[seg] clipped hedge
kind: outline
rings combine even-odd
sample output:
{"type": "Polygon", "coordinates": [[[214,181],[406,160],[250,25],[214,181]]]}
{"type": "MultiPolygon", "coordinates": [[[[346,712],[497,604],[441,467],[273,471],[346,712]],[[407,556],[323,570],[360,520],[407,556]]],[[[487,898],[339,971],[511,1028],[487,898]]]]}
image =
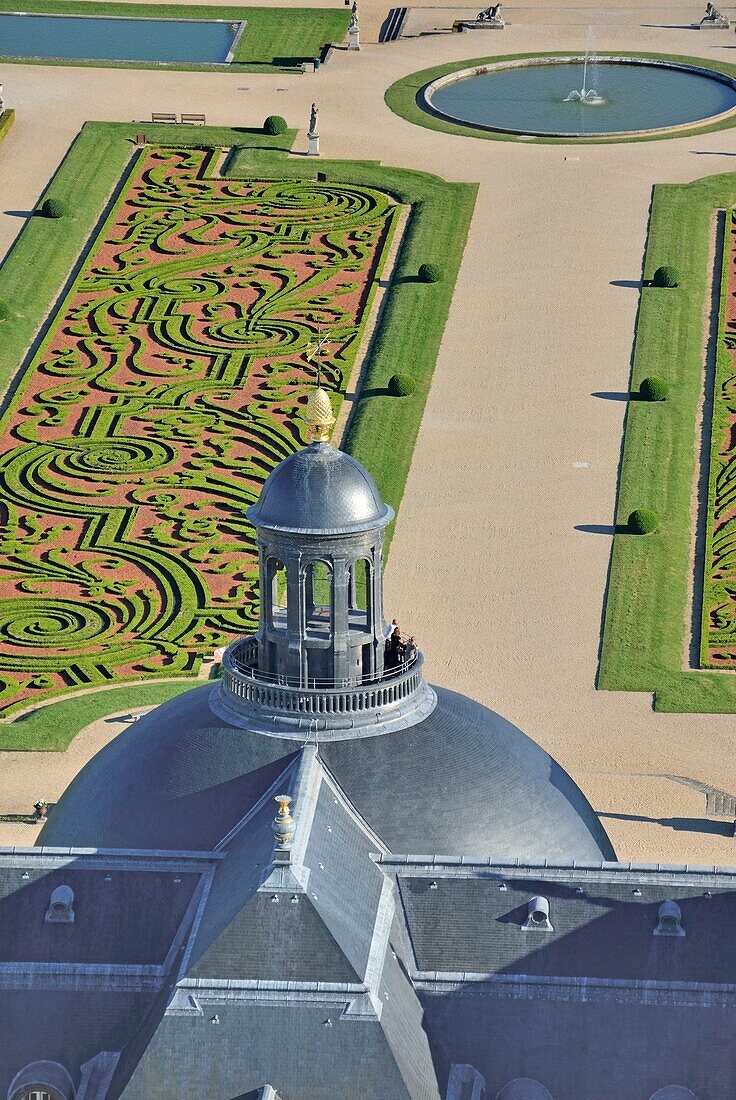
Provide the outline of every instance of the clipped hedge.
{"type": "Polygon", "coordinates": [[[659,516],[654,511],[643,509],[637,509],[630,514],[628,520],[628,527],[631,533],[639,535],[644,535],[655,531],[659,525],[659,516]]]}
{"type": "Polygon", "coordinates": [[[676,288],[679,284],[679,273],[677,268],[671,265],[664,265],[657,268],[654,273],[651,286],[665,288],[676,288]]]}
{"type": "Polygon", "coordinates": [[[665,401],[669,394],[669,385],[663,378],[656,376],[651,376],[646,378],[641,382],[639,390],[641,399],[650,402],[658,402],[665,401]]]}
{"type": "Polygon", "coordinates": [[[274,115],[270,115],[265,120],[263,126],[264,133],[271,136],[281,135],[286,132],[288,128],[286,120],[282,116],[274,115]]]}
{"type": "Polygon", "coordinates": [[[413,376],[407,373],[398,373],[391,376],[388,385],[389,393],[393,396],[401,397],[412,396],[416,391],[416,382],[413,376]]]}
{"type": "Polygon", "coordinates": [[[419,280],[425,283],[436,283],[442,280],[444,273],[441,265],[433,263],[422,263],[419,268],[418,273],[419,280]]]}
{"type": "Polygon", "coordinates": [[[46,198],[38,209],[38,214],[42,217],[50,219],[60,219],[68,215],[68,207],[60,200],[53,198],[46,198]]]}

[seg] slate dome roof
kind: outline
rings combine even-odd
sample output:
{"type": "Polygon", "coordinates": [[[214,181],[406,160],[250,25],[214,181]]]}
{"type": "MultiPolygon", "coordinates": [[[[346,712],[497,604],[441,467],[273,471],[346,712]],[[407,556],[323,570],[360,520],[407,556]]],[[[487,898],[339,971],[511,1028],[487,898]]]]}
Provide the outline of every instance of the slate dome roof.
{"type": "Polygon", "coordinates": [[[393,517],[393,510],[384,503],[373,478],[361,464],[349,455],[325,443],[313,443],[285,459],[271,472],[262,489],[258,500],[248,510],[248,517],[253,524],[270,530],[328,534],[355,532],[387,525],[393,517]]]}
{"type": "MultiPolygon", "coordinates": [[[[459,855],[506,860],[565,862],[615,859],[614,851],[597,816],[573,780],[549,755],[501,716],[466,697],[440,688],[436,708],[418,724],[392,732],[320,743],[319,758],[363,819],[393,853],[459,855]]],[[[51,846],[193,850],[210,850],[245,816],[303,749],[301,742],[227,725],[210,707],[213,686],[207,685],[187,691],[147,714],[102,749],[76,777],[50,815],[38,843],[51,846]]]]}

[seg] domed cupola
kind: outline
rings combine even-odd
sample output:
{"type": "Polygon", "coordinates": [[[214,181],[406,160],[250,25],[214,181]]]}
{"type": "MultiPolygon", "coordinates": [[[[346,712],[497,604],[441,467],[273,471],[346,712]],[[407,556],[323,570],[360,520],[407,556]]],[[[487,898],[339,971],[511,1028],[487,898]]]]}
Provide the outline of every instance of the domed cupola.
{"type": "Polygon", "coordinates": [[[394,517],[393,509],[384,503],[374,480],[365,468],[349,455],[334,448],[327,441],[328,430],[334,420],[328,393],[318,388],[311,392],[307,408],[307,420],[310,430],[311,442],[308,446],[285,459],[274,469],[266,481],[257,502],[248,509],[248,517],[255,527],[264,532],[280,532],[298,535],[306,534],[339,536],[384,529],[394,517]]]}
{"type": "Polygon", "coordinates": [[[308,730],[325,735],[410,724],[431,710],[436,698],[421,676],[422,656],[413,649],[399,666],[387,670],[384,658],[386,635],[382,591],[384,533],[395,512],[383,501],[373,478],[358,461],[326,442],[334,420],[329,394],[317,387],[310,395],[306,412],[310,443],[280,463],[270,474],[256,503],[247,512],[257,532],[261,603],[258,633],[229,647],[218,705],[231,722],[239,715],[249,725],[295,728],[302,738],[308,730]]]}
{"type": "Polygon", "coordinates": [[[328,395],[315,389],[306,408],[312,442],[275,468],[249,515],[255,525],[260,559],[261,610],[258,632],[235,641],[225,652],[219,682],[190,690],[151,712],[106,746],[73,781],[44,828],[41,844],[201,851],[216,846],[272,794],[277,794],[292,767],[313,798],[313,758],[388,851],[497,860],[596,860],[616,858],[601,823],[574,781],[537,745],[499,715],[472,700],[424,681],[422,654],[412,645],[385,653],[386,629],[382,604],[383,537],[393,515],[364,467],[326,442],[333,417],[328,395]]]}

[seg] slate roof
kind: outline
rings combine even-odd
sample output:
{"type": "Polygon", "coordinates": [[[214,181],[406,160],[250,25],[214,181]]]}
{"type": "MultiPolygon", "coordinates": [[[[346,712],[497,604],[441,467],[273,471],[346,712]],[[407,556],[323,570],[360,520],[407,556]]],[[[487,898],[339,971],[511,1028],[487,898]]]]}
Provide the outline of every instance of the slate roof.
{"type": "Polygon", "coordinates": [[[4,1096],[17,1072],[32,1061],[48,1060],[65,1066],[78,1086],[82,1065],[102,1052],[121,1051],[132,1039],[166,987],[166,974],[180,958],[177,949],[184,942],[203,883],[219,857],[194,853],[110,852],[38,848],[0,850],[0,1096],[4,1096]],[[53,888],[63,884],[73,887],[74,923],[47,924],[44,920],[53,888]]]}
{"type": "Polygon", "coordinates": [[[286,863],[274,852],[271,824],[275,807],[268,793],[221,847],[222,856],[195,927],[193,946],[185,952],[177,995],[166,1012],[162,1003],[139,1060],[122,1058],[115,1080],[115,1097],[157,1096],[164,1087],[178,1097],[227,1097],[254,1087],[266,1074],[284,1100],[356,1093],[356,1082],[372,1096],[374,1075],[382,1096],[440,1100],[431,1051],[422,1026],[422,1010],[400,955],[407,951],[396,916],[392,885],[372,860],[378,843],[325,773],[314,748],[306,747],[278,784],[293,793],[296,836],[286,863]],[[279,1010],[286,1040],[275,1053],[273,1031],[279,1010]],[[242,1033],[236,1051],[226,1052],[228,1028],[242,1033]]]}
{"type": "Polygon", "coordinates": [[[191,977],[202,978],[266,979],[301,982],[359,982],[358,977],[309,901],[301,893],[259,892],[243,908],[205,954],[188,972],[191,977]]]}
{"type": "MultiPolygon", "coordinates": [[[[256,805],[246,813],[229,838],[224,838],[219,850],[222,858],[219,862],[207,894],[202,912],[195,927],[193,940],[183,960],[183,971],[200,964],[204,955],[211,950],[209,977],[226,976],[216,973],[219,966],[232,967],[227,961],[228,943],[234,939],[233,949],[237,950],[237,927],[230,928],[232,922],[241,915],[244,908],[270,873],[273,854],[274,840],[271,826],[276,806],[268,790],[256,805]]],[[[293,772],[292,765],[277,780],[279,791],[290,788],[293,772]]]]}
{"type": "Polygon", "coordinates": [[[184,693],[180,701],[173,699],[130,726],[103,748],[77,775],[55,807],[38,840],[45,845],[73,844],[114,848],[135,848],[207,850],[213,848],[262,796],[298,752],[298,743],[256,735],[220,723],[207,706],[211,688],[207,686],[184,693]]]}
{"type": "MultiPolygon", "coordinates": [[[[726,1037],[732,1035],[736,1026],[736,1008],[617,1002],[613,995],[604,1000],[552,998],[510,990],[498,995],[471,987],[447,993],[422,989],[420,993],[427,1029],[437,1037],[454,1062],[472,1064],[486,1079],[486,1097],[493,1099],[507,1083],[522,1075],[544,1084],[554,1100],[649,1100],[658,1089],[672,1083],[686,1086],[701,1100],[724,1100],[736,1096],[736,1061],[726,1037]]],[[[443,1090],[447,1078],[440,1078],[443,1090]]]]}
{"type": "MultiPolygon", "coordinates": [[[[458,694],[437,688],[438,704],[430,715],[408,730],[320,743],[320,756],[348,799],[386,847],[396,852],[422,852],[536,860],[613,859],[613,850],[601,824],[582,793],[566,773],[530,739],[497,714],[458,694]]],[[[55,808],[41,835],[42,844],[94,844],[107,846],[205,849],[213,847],[252,806],[295,757],[301,743],[232,727],[215,718],[208,704],[212,688],[205,686],[180,695],[144,717],[104,748],[78,775],[55,808]]]]}
{"type": "Polygon", "coordinates": [[[339,795],[320,774],[314,814],[303,858],[310,875],[305,893],[342,949],[361,981],[366,977],[373,937],[385,877],[370,858],[377,851],[377,844],[364,830],[339,795]]]}
{"type": "Polygon", "coordinates": [[[46,868],[36,866],[38,859],[18,857],[14,866],[0,864],[0,962],[56,962],[122,964],[163,964],[174,936],[184,916],[200,877],[194,872],[126,870],[123,866],[91,869],[87,858],[71,859],[62,867],[46,868]],[[73,888],[75,921],[70,924],[45,923],[45,917],[52,891],[61,884],[73,888]]]}
{"type": "Polygon", "coordinates": [[[437,689],[438,703],[433,712],[418,725],[383,736],[327,743],[319,749],[328,767],[359,813],[371,824],[391,851],[492,856],[497,860],[517,857],[523,860],[614,858],[613,849],[594,811],[572,780],[545,752],[505,719],[470,699],[445,689],[437,689]]]}
{"type": "Polygon", "coordinates": [[[123,1047],[148,1011],[154,999],[152,993],[110,993],[94,989],[58,990],[51,989],[23,990],[0,988],[0,1096],[5,1097],[12,1080],[24,1066],[39,1060],[55,1061],[68,1068],[77,1086],[79,1082],[79,1067],[102,1051],[116,1051],[123,1047]]]}
{"type": "Polygon", "coordinates": [[[704,887],[670,883],[648,883],[643,875],[638,882],[617,882],[615,873],[605,882],[586,885],[578,895],[575,885],[547,881],[540,877],[512,876],[503,880],[507,891],[500,891],[498,879],[450,877],[398,877],[400,891],[419,971],[511,973],[554,976],[724,983],[736,983],[736,938],[724,934],[736,913],[736,889],[713,889],[706,899],[704,887]],[[674,899],[681,908],[685,937],[652,937],[662,901],[674,899]],[[553,932],[523,931],[530,899],[540,894],[549,900],[553,932]]]}
{"type": "Polygon", "coordinates": [[[204,1013],[200,1016],[165,1016],[122,1095],[123,1100],[148,1100],[175,1097],[179,1100],[227,1100],[259,1087],[265,1078],[274,1083],[282,1100],[320,1100],[325,1097],[374,1097],[378,1100],[425,1100],[421,1093],[411,1093],[402,1078],[378,1019],[344,1016],[350,998],[328,1000],[317,993],[300,997],[282,992],[280,999],[227,1000],[222,993],[202,998],[204,1013]]]}
{"type": "Polygon", "coordinates": [[[320,534],[353,532],[385,526],[393,519],[394,511],[383,502],[374,480],[365,467],[349,455],[325,443],[313,443],[285,458],[269,475],[256,502],[248,509],[247,516],[253,524],[270,530],[320,534]]]}

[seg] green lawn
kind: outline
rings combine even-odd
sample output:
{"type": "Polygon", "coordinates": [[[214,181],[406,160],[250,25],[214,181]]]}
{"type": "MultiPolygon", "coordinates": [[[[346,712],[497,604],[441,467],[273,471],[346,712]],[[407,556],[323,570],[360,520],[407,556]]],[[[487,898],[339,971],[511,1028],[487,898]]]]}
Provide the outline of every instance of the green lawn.
{"type": "MultiPolygon", "coordinates": [[[[228,69],[240,71],[255,71],[291,69],[305,61],[319,56],[323,47],[332,42],[339,43],[346,35],[351,13],[346,7],[331,9],[301,7],[283,8],[173,4],[143,4],[108,2],[92,0],[26,0],[20,5],[12,0],[0,0],[0,12],[17,12],[20,6],[25,13],[146,18],[242,21],[248,22],[228,69]]],[[[87,61],[82,64],[113,67],[194,69],[222,71],[224,66],[87,61]]],[[[81,64],[76,61],[53,61],[38,59],[41,64],[81,64]]],[[[24,59],[3,57],[4,61],[16,62],[24,59]]]]}
{"type": "Polygon", "coordinates": [[[616,522],[623,526],[634,507],[653,508],[661,518],[660,530],[644,537],[620,533],[614,537],[598,685],[602,689],[653,692],[655,710],[736,713],[736,680],[732,673],[686,670],[687,598],[693,532],[692,503],[696,464],[695,431],[697,412],[703,389],[705,326],[709,310],[708,291],[711,227],[714,211],[736,204],[736,174],[723,174],[684,185],[658,186],[654,191],[644,273],[645,283],[662,263],[671,263],[680,269],[680,286],[675,289],[642,288],[631,382],[634,391],[646,375],[660,375],[671,383],[671,395],[665,403],[632,402],[628,405],[616,522]]]}
{"type": "MultiPolygon", "coordinates": [[[[699,125],[667,134],[631,135],[616,137],[534,137],[482,130],[472,126],[451,122],[431,114],[418,104],[418,95],[427,84],[452,72],[498,62],[570,55],[572,51],[551,51],[546,53],[529,53],[475,58],[443,64],[408,74],[391,85],[385,93],[385,101],[392,111],[411,123],[440,132],[488,140],[535,142],[545,144],[591,144],[639,141],[666,140],[697,129],[699,134],[736,126],[736,117],[715,123],[699,125]]],[[[709,58],[636,52],[626,53],[627,57],[666,59],[716,70],[736,79],[736,66],[709,58]]]]}
{"type": "MultiPolygon", "coordinates": [[[[387,500],[397,509],[401,500],[464,247],[477,191],[476,185],[450,184],[428,174],[379,166],[378,162],[345,162],[287,159],[285,154],[295,134],[269,138],[260,133],[219,128],[144,127],[150,140],[171,144],[235,146],[226,171],[234,177],[307,178],[323,170],[331,181],[374,186],[413,207],[400,249],[395,280],[374,339],[365,379],[345,448],[369,466],[387,500]],[[385,387],[391,375],[402,370],[415,375],[418,391],[410,398],[389,397],[385,387]],[[437,262],[443,266],[444,280],[434,284],[419,283],[415,276],[421,262],[437,262]]],[[[13,316],[3,324],[3,340],[0,344],[0,386],[7,386],[42,327],[43,320],[69,278],[91,234],[118,189],[132,151],[131,139],[142,126],[89,122],[77,138],[45,193],[67,203],[75,215],[56,221],[31,217],[0,270],[0,299],[12,304],[13,316]]],[[[126,685],[57,702],[0,726],[0,749],[62,749],[88,722],[117,710],[157,703],[193,685],[192,680],[139,686],[126,685]]]]}
{"type": "Polygon", "coordinates": [[[175,682],[152,682],[144,684],[126,684],[53,703],[46,707],[41,707],[18,718],[10,724],[0,724],[0,750],[64,751],[78,732],[97,719],[127,710],[136,711],[144,707],[158,705],[183,692],[202,685],[182,680],[175,682]]]}

